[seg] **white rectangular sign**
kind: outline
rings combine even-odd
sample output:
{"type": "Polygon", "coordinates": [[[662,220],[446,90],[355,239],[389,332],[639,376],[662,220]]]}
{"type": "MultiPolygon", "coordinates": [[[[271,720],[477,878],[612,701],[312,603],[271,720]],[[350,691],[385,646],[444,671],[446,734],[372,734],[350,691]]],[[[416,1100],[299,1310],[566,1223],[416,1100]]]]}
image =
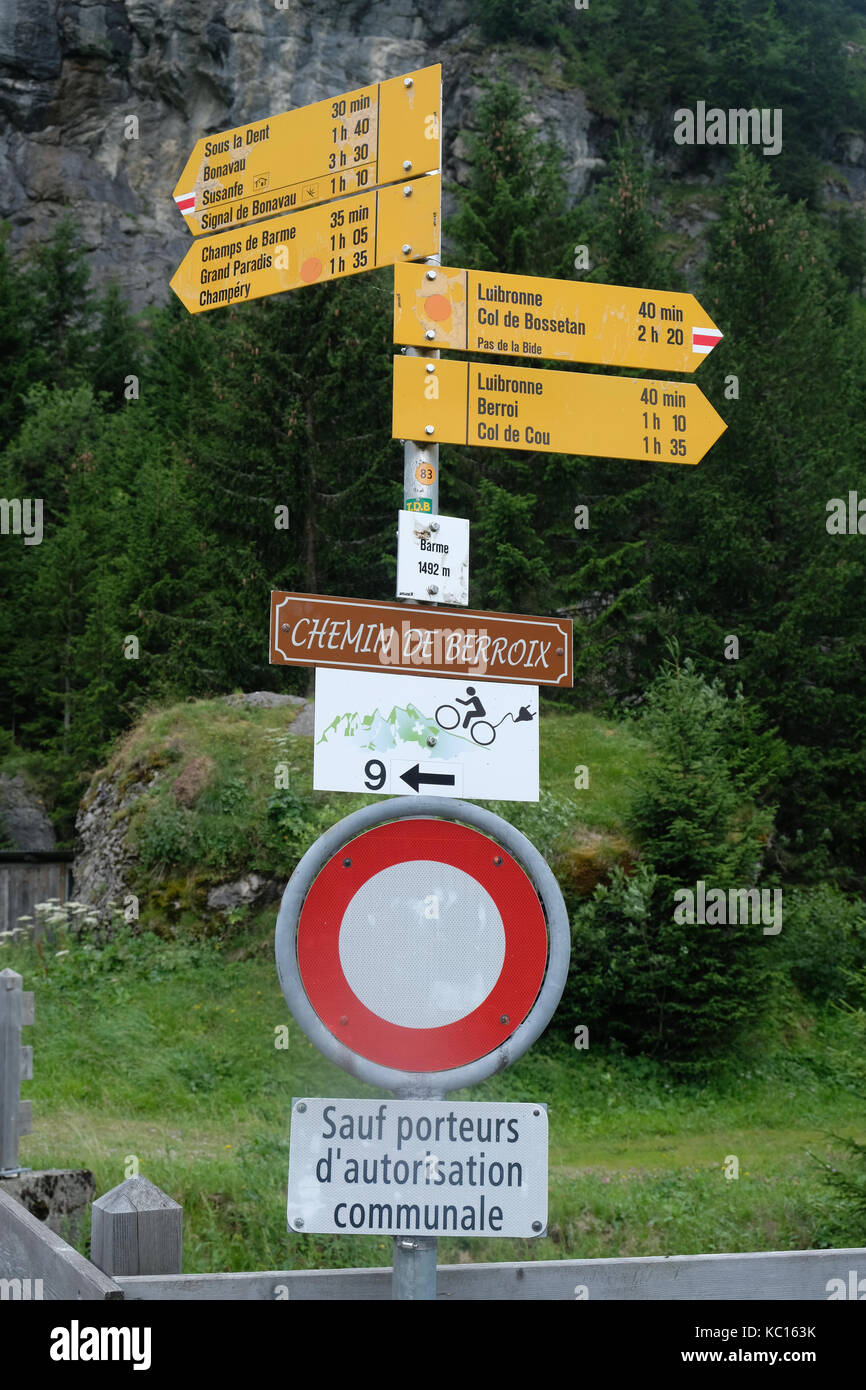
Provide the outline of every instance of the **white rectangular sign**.
{"type": "Polygon", "coordinates": [[[468,606],[469,520],[402,510],[398,514],[398,549],[396,597],[459,606],[468,606]]]}
{"type": "Polygon", "coordinates": [[[548,1121],[543,1104],[401,1099],[379,1100],[305,1098],[292,1102],[287,1222],[290,1231],[323,1233],[505,1236],[531,1238],[543,1234],[547,1224],[548,1166],[548,1121]]]}
{"type": "Polygon", "coordinates": [[[466,683],[446,678],[316,669],[314,788],[320,790],[451,796],[456,798],[537,801],[539,797],[538,687],[490,682],[466,683]]]}

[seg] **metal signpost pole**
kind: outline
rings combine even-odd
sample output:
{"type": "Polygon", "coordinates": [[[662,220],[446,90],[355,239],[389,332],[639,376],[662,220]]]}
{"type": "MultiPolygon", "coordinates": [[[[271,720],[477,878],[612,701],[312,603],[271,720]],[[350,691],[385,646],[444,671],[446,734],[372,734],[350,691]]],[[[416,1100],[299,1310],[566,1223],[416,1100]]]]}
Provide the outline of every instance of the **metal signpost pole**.
{"type": "MultiPolygon", "coordinates": [[[[436,1297],[438,1240],[434,1237],[406,1237],[394,1236],[393,1244],[392,1300],[433,1301],[436,1297]]],[[[411,502],[420,503],[418,510],[436,516],[439,511],[439,447],[437,443],[406,440],[404,444],[404,484],[403,503],[404,509],[411,502]]],[[[438,348],[410,347],[405,348],[406,355],[431,359],[440,357],[438,348]]],[[[432,266],[441,264],[441,256],[437,255],[425,260],[424,264],[432,266]]],[[[413,1090],[407,1094],[412,1098],[421,1098],[422,1092],[413,1090]]],[[[436,595],[431,585],[430,600],[435,603],[436,595]]],[[[436,1098],[444,1098],[446,1093],[438,1092],[436,1098]]]]}
{"type": "MultiPolygon", "coordinates": [[[[438,1242],[435,1237],[423,1236],[394,1236],[393,1245],[392,1301],[435,1301],[437,1294],[437,1262],[438,1242]]],[[[426,1092],[426,1097],[433,1099],[445,1099],[447,1092],[437,1091],[426,1092]]],[[[420,1088],[414,1088],[406,1094],[409,1099],[423,1098],[420,1088]]]]}
{"type": "MultiPolygon", "coordinates": [[[[404,507],[411,503],[421,503],[412,509],[435,515],[439,510],[439,445],[428,441],[415,441],[405,440],[404,445],[404,507]]],[[[415,347],[411,346],[403,350],[407,356],[435,359],[441,357],[438,348],[415,347]]],[[[424,264],[432,266],[440,263],[441,257],[437,255],[426,260],[424,264]]],[[[431,601],[436,601],[436,594],[431,592],[431,601]]],[[[432,434],[433,428],[431,424],[428,428],[432,434]]]]}

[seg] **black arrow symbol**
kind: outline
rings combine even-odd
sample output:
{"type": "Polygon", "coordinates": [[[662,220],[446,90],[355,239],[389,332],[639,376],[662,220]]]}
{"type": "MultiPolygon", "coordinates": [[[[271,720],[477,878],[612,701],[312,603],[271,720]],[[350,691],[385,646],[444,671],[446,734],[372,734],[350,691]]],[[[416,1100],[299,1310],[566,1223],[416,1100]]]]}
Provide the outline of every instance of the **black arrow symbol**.
{"type": "Polygon", "coordinates": [[[405,782],[417,793],[421,784],[455,785],[455,774],[420,773],[420,765],[416,763],[413,767],[401,775],[401,779],[405,782]]]}

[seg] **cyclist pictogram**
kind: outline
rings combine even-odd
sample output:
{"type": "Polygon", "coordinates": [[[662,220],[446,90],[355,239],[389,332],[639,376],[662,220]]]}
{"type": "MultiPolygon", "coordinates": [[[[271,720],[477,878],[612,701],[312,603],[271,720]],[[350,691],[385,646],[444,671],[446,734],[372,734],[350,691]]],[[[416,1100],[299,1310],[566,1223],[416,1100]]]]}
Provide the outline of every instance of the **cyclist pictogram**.
{"type": "MultiPolygon", "coordinates": [[[[487,711],[473,686],[466,686],[467,699],[455,698],[457,705],[467,706],[466,712],[462,719],[462,728],[467,729],[473,741],[480,746],[490,746],[495,740],[496,730],[504,720],[510,718],[516,723],[531,720],[534,716],[526,705],[521,706],[516,715],[508,711],[495,725],[483,718],[487,711]]],[[[455,705],[447,704],[439,705],[435,712],[435,721],[439,728],[445,731],[455,730],[461,722],[461,712],[455,705]]]]}

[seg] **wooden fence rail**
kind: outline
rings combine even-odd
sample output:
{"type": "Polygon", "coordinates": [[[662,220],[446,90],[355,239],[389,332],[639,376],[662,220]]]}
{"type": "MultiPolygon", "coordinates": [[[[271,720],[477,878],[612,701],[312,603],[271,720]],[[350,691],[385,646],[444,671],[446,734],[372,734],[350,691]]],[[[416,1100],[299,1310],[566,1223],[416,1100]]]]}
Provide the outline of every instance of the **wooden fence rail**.
{"type": "MultiPolygon", "coordinates": [[[[94,1203],[93,1250],[103,1267],[84,1258],[0,1189],[0,1299],[38,1297],[48,1300],[207,1301],[368,1301],[392,1299],[391,1267],[370,1269],[261,1271],[232,1274],[179,1274],[182,1208],[144,1178],[128,1179],[94,1203]]],[[[745,1300],[826,1301],[832,1298],[859,1298],[866,1287],[866,1248],[851,1249],[586,1260],[508,1262],[439,1266],[437,1300],[478,1301],[600,1301],[745,1300]]]]}
{"type": "Polygon", "coordinates": [[[111,1278],[76,1251],[16,1200],[0,1189],[0,1299],[40,1298],[49,1301],[76,1300],[122,1300],[126,1295],[111,1278]],[[28,1281],[25,1292],[22,1281],[28,1281]]]}
{"type": "MultiPolygon", "coordinates": [[[[586,1260],[511,1262],[438,1266],[436,1299],[463,1301],[563,1301],[742,1300],[827,1301],[829,1281],[840,1278],[848,1288],[852,1269],[866,1277],[866,1249],[856,1249],[586,1260]]],[[[277,1271],[229,1274],[117,1277],[127,1299],[290,1301],[390,1300],[391,1296],[391,1268],[318,1271],[277,1271]]]]}

